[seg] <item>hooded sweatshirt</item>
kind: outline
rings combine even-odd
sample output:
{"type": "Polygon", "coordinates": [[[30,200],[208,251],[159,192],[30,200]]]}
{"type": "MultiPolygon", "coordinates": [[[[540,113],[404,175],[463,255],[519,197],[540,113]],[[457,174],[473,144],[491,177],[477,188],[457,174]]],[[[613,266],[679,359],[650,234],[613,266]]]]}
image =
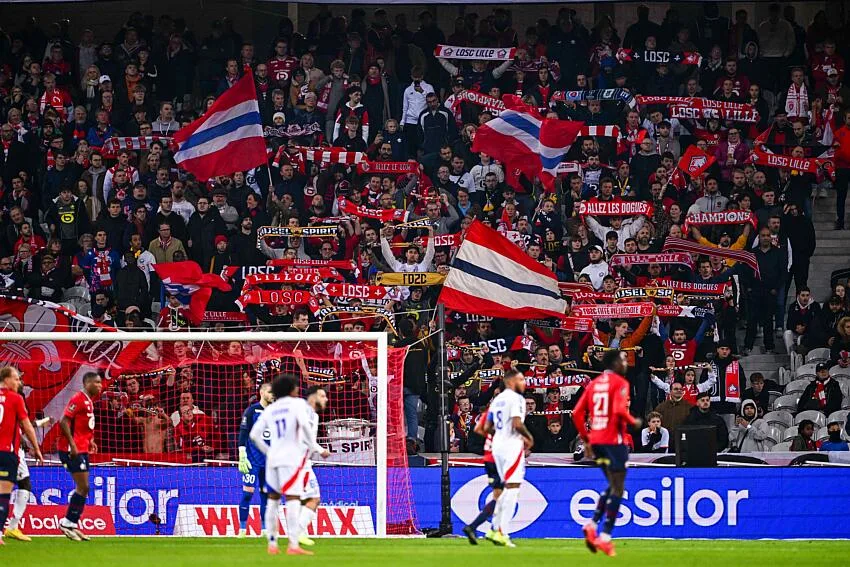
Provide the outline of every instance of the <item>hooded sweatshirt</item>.
{"type": "Polygon", "coordinates": [[[744,408],[751,406],[755,411],[755,418],[746,425],[734,425],[729,432],[729,437],[730,447],[738,452],[744,453],[749,452],[760,452],[766,450],[764,440],[770,437],[770,428],[766,421],[758,417],[758,408],[754,400],[748,399],[742,402],[741,407],[741,416],[744,416],[744,408]]]}

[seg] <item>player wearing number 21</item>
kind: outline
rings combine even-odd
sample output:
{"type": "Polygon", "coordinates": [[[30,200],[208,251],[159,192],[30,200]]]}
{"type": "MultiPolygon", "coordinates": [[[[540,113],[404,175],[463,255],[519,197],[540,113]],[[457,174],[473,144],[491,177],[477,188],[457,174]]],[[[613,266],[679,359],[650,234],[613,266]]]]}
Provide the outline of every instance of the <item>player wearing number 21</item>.
{"type": "MultiPolygon", "coordinates": [[[[5,525],[9,513],[11,492],[18,470],[18,454],[21,439],[20,432],[22,431],[33,448],[34,454],[39,462],[43,464],[43,459],[33,427],[28,417],[23,398],[18,392],[21,384],[20,375],[15,368],[6,366],[0,370],[0,531],[5,525]]],[[[3,545],[2,532],[0,532],[0,545],[3,545]]]]}
{"type": "Polygon", "coordinates": [[[520,487],[524,478],[525,466],[525,452],[533,446],[533,437],[524,425],[525,411],[525,400],[523,396],[526,384],[524,374],[512,368],[505,373],[503,383],[506,389],[494,399],[489,408],[485,433],[493,432],[492,453],[504,489],[497,501],[493,516],[493,529],[495,533],[492,540],[495,544],[510,547],[515,547],[510,538],[510,523],[518,501],[520,487]]]}
{"type": "Polygon", "coordinates": [[[89,541],[89,537],[79,530],[79,521],[84,509],[89,490],[89,455],[97,452],[97,446],[93,439],[95,424],[93,400],[100,397],[102,389],[102,380],[100,375],[95,372],[87,372],[82,379],[83,389],[72,396],[59,423],[62,436],[59,440],[58,454],[63,465],[73,478],[75,489],[71,496],[65,517],[59,521],[59,530],[72,541],[89,541]]]}
{"type": "MultiPolygon", "coordinates": [[[[297,378],[291,375],[283,375],[272,382],[272,392],[276,401],[267,407],[255,422],[249,436],[256,447],[266,455],[266,481],[268,492],[268,500],[265,522],[269,554],[278,555],[278,512],[281,495],[286,498],[286,529],[289,542],[287,555],[312,555],[312,552],[302,549],[299,543],[302,500],[309,467],[311,448],[305,441],[311,439],[315,442],[315,433],[311,427],[313,409],[298,395],[297,378]],[[268,446],[263,436],[268,430],[268,446]]],[[[327,456],[327,450],[321,449],[323,456],[327,456]]]]}
{"type": "Polygon", "coordinates": [[[572,415],[575,426],[585,444],[586,456],[593,458],[602,467],[609,485],[598,501],[593,519],[583,527],[587,546],[594,553],[598,550],[609,556],[615,556],[614,546],[610,535],[617,517],[623,493],[629,451],[624,439],[627,426],[636,426],[639,421],[629,413],[629,383],[624,377],[627,370],[625,353],[618,350],[604,352],[603,365],[606,370],[590,382],[575,408],[572,415]],[[604,514],[605,520],[601,533],[597,535],[597,525],[604,514]]]}

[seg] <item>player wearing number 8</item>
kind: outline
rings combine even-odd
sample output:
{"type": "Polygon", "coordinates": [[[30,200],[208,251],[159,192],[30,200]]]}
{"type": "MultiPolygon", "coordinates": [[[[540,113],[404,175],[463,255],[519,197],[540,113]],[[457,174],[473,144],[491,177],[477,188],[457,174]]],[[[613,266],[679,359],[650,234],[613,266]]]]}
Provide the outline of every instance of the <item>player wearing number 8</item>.
{"type": "MultiPolygon", "coordinates": [[[[5,524],[9,513],[11,492],[18,470],[18,451],[20,447],[20,430],[24,433],[33,448],[34,454],[39,462],[43,461],[34,429],[28,418],[23,398],[18,392],[21,384],[19,372],[14,368],[8,366],[0,369],[0,530],[5,524]]],[[[0,532],[0,545],[3,545],[2,535],[0,532]]]]}
{"type": "Polygon", "coordinates": [[[588,548],[595,553],[598,549],[610,556],[616,555],[610,535],[617,517],[624,488],[628,448],[624,441],[627,426],[637,424],[637,420],[629,413],[629,382],[624,378],[627,368],[624,353],[618,350],[611,350],[604,353],[603,364],[606,369],[590,383],[573,411],[573,421],[585,445],[586,456],[594,458],[602,468],[610,485],[598,500],[592,521],[586,524],[583,529],[588,548]],[[602,533],[597,535],[597,525],[604,513],[605,517],[602,533]]]}
{"type": "Polygon", "coordinates": [[[95,424],[93,400],[99,398],[102,390],[102,380],[99,374],[91,371],[82,376],[83,389],[72,396],[59,423],[62,436],[59,440],[58,453],[61,461],[74,480],[75,489],[71,496],[65,517],[59,521],[59,530],[72,541],[89,541],[88,537],[79,530],[78,522],[84,510],[89,490],[89,454],[97,453],[97,446],[93,439],[95,424]]]}
{"type": "Polygon", "coordinates": [[[522,394],[525,390],[525,378],[521,372],[514,369],[506,371],[503,382],[506,389],[494,399],[488,412],[485,433],[493,432],[492,453],[500,479],[505,488],[497,501],[493,516],[493,528],[496,533],[492,540],[495,544],[510,547],[515,547],[510,538],[510,521],[513,517],[525,471],[525,450],[533,446],[533,438],[524,425],[525,411],[525,400],[522,394]]]}

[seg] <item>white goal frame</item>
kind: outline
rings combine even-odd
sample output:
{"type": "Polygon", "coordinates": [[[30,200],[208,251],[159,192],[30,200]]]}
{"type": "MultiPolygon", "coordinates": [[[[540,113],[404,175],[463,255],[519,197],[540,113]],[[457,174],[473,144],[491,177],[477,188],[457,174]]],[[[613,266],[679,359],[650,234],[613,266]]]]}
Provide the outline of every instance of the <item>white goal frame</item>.
{"type": "Polygon", "coordinates": [[[140,341],[159,342],[191,341],[226,342],[232,341],[307,342],[315,341],[328,342],[351,340],[373,342],[377,343],[377,398],[376,447],[376,470],[375,531],[376,537],[387,538],[387,446],[388,424],[387,414],[388,398],[388,334],[376,332],[353,333],[337,332],[271,332],[267,331],[221,332],[98,332],[87,333],[71,332],[0,332],[0,342],[48,341],[71,342],[119,341],[126,342],[140,341]]]}

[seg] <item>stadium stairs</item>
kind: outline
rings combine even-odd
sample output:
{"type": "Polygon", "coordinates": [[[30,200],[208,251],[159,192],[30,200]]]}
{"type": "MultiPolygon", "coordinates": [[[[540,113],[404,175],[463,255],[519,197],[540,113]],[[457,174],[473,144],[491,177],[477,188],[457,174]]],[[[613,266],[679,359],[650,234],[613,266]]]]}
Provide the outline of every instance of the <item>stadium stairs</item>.
{"type": "MultiPolygon", "coordinates": [[[[828,197],[816,199],[813,209],[817,243],[815,253],[811,260],[808,284],[816,301],[823,303],[827,301],[831,293],[830,277],[833,271],[850,267],[850,230],[837,231],[833,229],[836,211],[834,193],[830,192],[828,197]]],[[[775,335],[775,354],[765,354],[763,347],[763,337],[759,331],[752,354],[740,360],[748,378],[754,372],[760,372],[769,380],[776,380],[781,386],[793,379],[793,374],[783,380],[779,373],[781,368],[790,369],[790,359],[780,335],[775,335]]],[[[795,300],[796,291],[792,282],[788,291],[787,306],[795,300]]],[[[743,331],[738,330],[738,344],[743,345],[743,331]]],[[[784,331],[784,313],[782,330],[784,331]]]]}

